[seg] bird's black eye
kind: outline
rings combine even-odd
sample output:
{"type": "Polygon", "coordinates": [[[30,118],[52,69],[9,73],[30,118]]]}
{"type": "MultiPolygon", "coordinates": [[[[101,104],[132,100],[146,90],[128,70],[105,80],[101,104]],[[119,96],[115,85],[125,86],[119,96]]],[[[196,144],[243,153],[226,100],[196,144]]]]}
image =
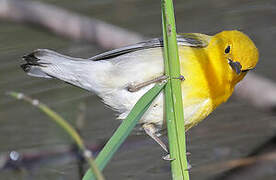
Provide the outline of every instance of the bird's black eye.
{"type": "Polygon", "coordinates": [[[226,54],[230,52],[230,46],[227,46],[226,50],[225,48],[225,52],[226,54]]]}

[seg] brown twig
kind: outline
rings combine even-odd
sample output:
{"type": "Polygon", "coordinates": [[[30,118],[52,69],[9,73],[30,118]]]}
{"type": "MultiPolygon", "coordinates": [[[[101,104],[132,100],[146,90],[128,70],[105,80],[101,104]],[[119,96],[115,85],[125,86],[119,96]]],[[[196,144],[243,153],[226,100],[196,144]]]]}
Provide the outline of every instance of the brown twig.
{"type": "Polygon", "coordinates": [[[77,14],[61,8],[43,3],[25,0],[0,0],[0,18],[14,21],[19,22],[32,24],[41,26],[61,36],[68,37],[72,39],[82,41],[86,41],[92,43],[96,43],[102,47],[106,49],[110,49],[119,47],[140,41],[143,39],[140,35],[110,24],[108,24],[102,21],[87,17],[83,16],[77,14]]]}
{"type": "Polygon", "coordinates": [[[231,169],[238,168],[246,166],[252,165],[258,162],[269,161],[276,161],[276,152],[274,151],[272,152],[270,152],[259,155],[253,156],[237,159],[235,159],[223,162],[216,163],[201,167],[193,170],[193,172],[207,172],[214,171],[218,169],[221,171],[225,171],[231,169]]]}

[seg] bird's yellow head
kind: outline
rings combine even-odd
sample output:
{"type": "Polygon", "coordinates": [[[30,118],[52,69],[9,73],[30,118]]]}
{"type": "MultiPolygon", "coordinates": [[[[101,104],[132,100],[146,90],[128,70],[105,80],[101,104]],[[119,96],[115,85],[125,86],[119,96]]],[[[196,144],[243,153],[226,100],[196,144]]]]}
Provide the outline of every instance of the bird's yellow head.
{"type": "Polygon", "coordinates": [[[220,61],[221,61],[222,65],[227,63],[226,67],[225,72],[230,72],[229,80],[235,84],[241,80],[242,80],[246,73],[247,72],[255,67],[258,61],[258,50],[252,40],[248,36],[241,32],[236,30],[230,31],[223,31],[213,36],[210,41],[208,47],[218,56],[220,61]]]}

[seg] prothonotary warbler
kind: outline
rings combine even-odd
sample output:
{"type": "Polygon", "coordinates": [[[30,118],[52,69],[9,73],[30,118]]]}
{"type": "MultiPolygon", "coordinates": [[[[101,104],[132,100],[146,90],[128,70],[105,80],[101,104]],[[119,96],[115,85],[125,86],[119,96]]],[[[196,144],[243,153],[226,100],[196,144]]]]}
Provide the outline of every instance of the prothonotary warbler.
{"type": "MultiPolygon", "coordinates": [[[[164,75],[163,52],[163,40],[157,38],[143,42],[106,52],[87,59],[69,57],[46,49],[38,49],[22,58],[27,62],[21,66],[28,75],[47,78],[56,78],[92,92],[102,98],[104,103],[111,107],[119,113],[118,119],[124,119],[128,114],[134,105],[143,94],[153,87],[156,82],[163,79],[164,75]]],[[[206,117],[219,105],[227,100],[232,93],[236,84],[243,79],[247,72],[255,67],[258,61],[258,50],[250,38],[242,32],[235,30],[230,31],[223,31],[212,36],[196,33],[179,34],[177,38],[179,51],[181,70],[181,74],[184,78],[181,84],[186,129],[191,128],[206,117]]],[[[164,128],[164,113],[163,94],[161,93],[155,100],[149,109],[139,122],[148,134],[153,138],[166,150],[166,148],[156,135],[156,132],[164,128]]]]}

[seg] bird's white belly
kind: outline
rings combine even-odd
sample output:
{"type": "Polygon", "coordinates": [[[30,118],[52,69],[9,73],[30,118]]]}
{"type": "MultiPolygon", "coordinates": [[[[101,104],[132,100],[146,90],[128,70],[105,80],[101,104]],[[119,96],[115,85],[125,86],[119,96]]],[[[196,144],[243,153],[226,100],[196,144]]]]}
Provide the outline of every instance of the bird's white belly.
{"type": "MultiPolygon", "coordinates": [[[[136,92],[130,92],[126,89],[122,89],[114,91],[108,95],[102,97],[105,103],[113,108],[120,113],[117,119],[125,119],[135,104],[142,96],[146,92],[154,85],[150,85],[136,92]]],[[[164,94],[162,91],[156,98],[151,105],[147,111],[143,116],[139,122],[140,124],[149,123],[156,125],[159,129],[163,129],[164,122],[165,120],[164,116],[165,112],[163,103],[164,101],[164,94]]],[[[209,99],[200,99],[195,103],[184,106],[184,114],[185,124],[189,125],[190,124],[196,124],[205,117],[211,112],[208,107],[211,103],[209,99]]],[[[185,102],[185,97],[183,94],[183,99],[185,102]]]]}

